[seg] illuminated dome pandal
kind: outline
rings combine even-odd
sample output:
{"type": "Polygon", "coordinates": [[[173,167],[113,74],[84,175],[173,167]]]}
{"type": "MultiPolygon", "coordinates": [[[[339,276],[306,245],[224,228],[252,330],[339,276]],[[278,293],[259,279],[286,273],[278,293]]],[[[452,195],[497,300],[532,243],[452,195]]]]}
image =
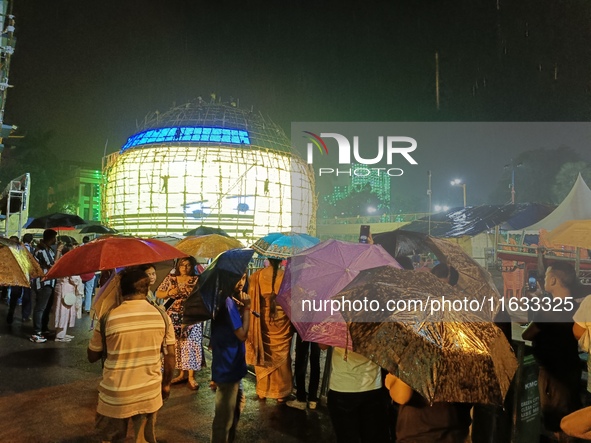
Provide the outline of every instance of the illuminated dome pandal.
{"type": "Polygon", "coordinates": [[[314,176],[307,164],[291,150],[290,141],[280,127],[252,111],[217,103],[207,103],[201,100],[174,108],[163,114],[156,113],[146,119],[143,129],[131,136],[119,152],[111,154],[104,159],[103,220],[108,226],[133,235],[148,236],[180,234],[201,225],[221,228],[238,239],[250,243],[259,237],[275,231],[315,232],[314,176]]]}

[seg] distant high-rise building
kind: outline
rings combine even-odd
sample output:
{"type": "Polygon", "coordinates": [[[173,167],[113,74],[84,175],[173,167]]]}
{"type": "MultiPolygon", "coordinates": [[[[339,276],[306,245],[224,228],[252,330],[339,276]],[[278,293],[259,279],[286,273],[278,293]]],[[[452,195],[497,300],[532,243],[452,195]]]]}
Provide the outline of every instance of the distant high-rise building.
{"type": "MultiPolygon", "coordinates": [[[[351,184],[334,186],[332,193],[324,196],[323,201],[333,207],[339,207],[339,212],[348,210],[357,211],[363,211],[363,209],[358,208],[353,201],[349,201],[339,204],[339,202],[346,199],[354,193],[368,190],[372,193],[376,195],[378,202],[374,202],[372,211],[379,214],[390,213],[390,206],[391,202],[390,193],[391,178],[384,170],[379,171],[360,164],[352,164],[350,178],[345,176],[351,184]]],[[[321,211],[322,214],[331,211],[321,211]]]]}
{"type": "Polygon", "coordinates": [[[335,186],[332,193],[326,196],[325,196],[324,200],[329,204],[334,205],[338,201],[343,199],[347,197],[351,191],[351,186],[345,185],[343,186],[335,186]]]}
{"type": "Polygon", "coordinates": [[[351,169],[351,190],[356,191],[362,191],[368,184],[371,188],[371,191],[377,195],[383,208],[390,208],[390,192],[391,180],[389,175],[383,170],[378,170],[378,168],[370,168],[366,165],[353,163],[351,169]]]}

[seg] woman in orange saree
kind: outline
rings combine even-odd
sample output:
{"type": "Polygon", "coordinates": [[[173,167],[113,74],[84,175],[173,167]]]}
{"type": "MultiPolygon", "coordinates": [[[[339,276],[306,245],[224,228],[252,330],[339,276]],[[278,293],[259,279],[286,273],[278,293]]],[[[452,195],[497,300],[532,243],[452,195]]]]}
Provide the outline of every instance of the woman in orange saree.
{"type": "Polygon", "coordinates": [[[283,278],[283,271],[279,269],[280,259],[269,259],[270,266],[252,274],[249,280],[249,293],[251,300],[251,309],[260,313],[260,318],[251,317],[251,324],[246,344],[247,356],[246,354],[247,363],[254,366],[257,380],[256,393],[260,399],[273,398],[282,403],[291,393],[293,389],[290,351],[293,332],[290,321],[281,307],[276,303],[275,299],[283,278]]]}

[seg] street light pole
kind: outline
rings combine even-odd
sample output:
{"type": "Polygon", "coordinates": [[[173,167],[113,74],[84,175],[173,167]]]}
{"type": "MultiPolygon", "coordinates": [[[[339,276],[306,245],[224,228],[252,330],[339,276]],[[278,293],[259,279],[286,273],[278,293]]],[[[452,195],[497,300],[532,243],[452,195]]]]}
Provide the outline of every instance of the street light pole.
{"type": "Polygon", "coordinates": [[[463,205],[465,209],[467,205],[466,190],[466,185],[467,184],[463,183],[461,185],[463,188],[463,205]]]}
{"type": "Polygon", "coordinates": [[[511,183],[510,187],[511,191],[511,204],[514,205],[516,201],[515,180],[515,170],[523,165],[520,161],[517,165],[514,160],[515,159],[511,159],[511,163],[504,166],[504,169],[509,169],[507,168],[511,167],[511,183]]]}
{"type": "Polygon", "coordinates": [[[466,185],[467,184],[463,182],[459,179],[455,179],[451,181],[451,185],[454,186],[462,186],[463,190],[463,203],[465,209],[467,205],[466,185]]]}
{"type": "Polygon", "coordinates": [[[431,178],[431,170],[429,170],[428,173],[428,188],[427,193],[429,200],[428,221],[428,235],[432,234],[431,233],[431,221],[432,203],[432,199],[431,178]]]}
{"type": "Polygon", "coordinates": [[[514,205],[515,203],[515,168],[513,165],[512,170],[511,189],[511,204],[514,205]]]}

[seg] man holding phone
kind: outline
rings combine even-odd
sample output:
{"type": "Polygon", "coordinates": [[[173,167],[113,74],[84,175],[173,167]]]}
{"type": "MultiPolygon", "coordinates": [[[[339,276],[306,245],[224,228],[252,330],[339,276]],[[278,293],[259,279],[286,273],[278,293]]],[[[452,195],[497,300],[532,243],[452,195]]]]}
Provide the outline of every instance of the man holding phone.
{"type": "MultiPolygon", "coordinates": [[[[523,339],[532,341],[533,354],[539,365],[538,385],[540,397],[540,409],[542,413],[542,423],[547,430],[555,434],[555,438],[562,438],[560,424],[562,418],[580,408],[579,386],[581,377],[581,365],[578,355],[578,345],[573,333],[573,311],[563,310],[538,311],[534,320],[522,334],[523,339]]],[[[578,279],[574,267],[568,262],[556,262],[547,268],[544,280],[544,290],[554,298],[560,298],[572,300],[578,283],[578,279]]]]}

